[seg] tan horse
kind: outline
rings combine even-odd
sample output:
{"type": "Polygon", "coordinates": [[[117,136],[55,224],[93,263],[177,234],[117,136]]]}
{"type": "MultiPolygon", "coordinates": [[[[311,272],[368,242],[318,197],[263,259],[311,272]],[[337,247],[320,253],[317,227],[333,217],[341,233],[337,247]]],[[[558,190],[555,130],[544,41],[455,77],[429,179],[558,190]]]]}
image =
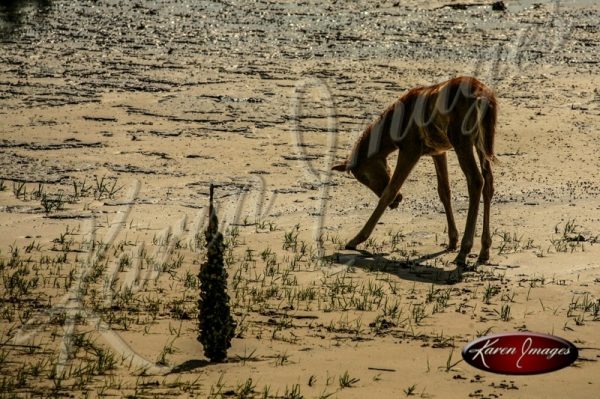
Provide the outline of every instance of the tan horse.
{"type": "Polygon", "coordinates": [[[450,189],[448,178],[446,151],[454,147],[461,168],[467,179],[469,198],[469,206],[465,229],[459,253],[455,260],[459,267],[466,265],[466,258],[472,248],[479,204],[482,193],[484,206],[482,244],[478,262],[488,262],[491,239],[489,223],[491,200],[494,192],[492,166],[494,159],[494,139],[497,114],[497,104],[493,91],[473,77],[458,77],[436,85],[411,89],[382,113],[380,117],[362,133],[346,162],[333,166],[333,170],[351,172],[357,180],[371,189],[380,199],[372,215],[358,234],[346,244],[346,248],[351,249],[368,239],[386,207],[396,208],[401,200],[400,188],[419,159],[423,154],[432,156],[436,168],[438,193],[446,213],[449,237],[448,250],[456,250],[458,234],[452,211],[450,189]],[[387,164],[387,156],[395,150],[399,151],[397,164],[393,176],[387,164]],[[479,159],[481,170],[478,166],[473,151],[474,146],[479,159]]]}

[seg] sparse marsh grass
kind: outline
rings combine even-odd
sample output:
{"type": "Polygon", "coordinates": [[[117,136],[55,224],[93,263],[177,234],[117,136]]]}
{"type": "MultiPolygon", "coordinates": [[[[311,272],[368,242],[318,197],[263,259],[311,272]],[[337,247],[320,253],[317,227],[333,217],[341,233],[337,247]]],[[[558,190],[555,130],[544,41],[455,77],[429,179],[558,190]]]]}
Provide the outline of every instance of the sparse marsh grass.
{"type": "MultiPolygon", "coordinates": [[[[201,236],[169,229],[148,232],[142,246],[138,227],[129,221],[115,242],[103,243],[103,235],[111,223],[103,217],[94,236],[85,233],[78,222],[68,223],[51,237],[32,237],[7,246],[0,253],[0,323],[3,338],[12,339],[23,324],[47,326],[33,340],[14,347],[0,344],[0,370],[9,374],[0,384],[2,392],[32,393],[40,386],[48,386],[56,396],[70,392],[81,394],[92,387],[106,394],[124,392],[132,396],[186,393],[202,397],[331,397],[346,389],[381,380],[352,369],[341,375],[334,373],[327,377],[306,375],[302,385],[253,379],[199,382],[195,371],[157,379],[104,341],[93,324],[101,320],[113,332],[132,339],[154,342],[148,356],[152,364],[174,367],[196,356],[180,349],[195,327],[194,317],[197,312],[197,269],[204,256],[201,236]],[[66,295],[76,292],[81,297],[81,313],[53,307],[66,295]],[[71,323],[73,330],[64,368],[58,367],[60,348],[66,337],[64,328],[71,323]],[[20,367],[7,368],[16,361],[20,367]]],[[[279,348],[269,354],[260,346],[252,346],[231,355],[229,362],[243,368],[250,363],[274,369],[290,369],[305,361],[297,349],[301,345],[309,350],[325,344],[334,350],[379,340],[384,344],[394,340],[404,345],[422,346],[440,354],[435,358],[428,354],[428,373],[456,371],[459,360],[454,349],[461,342],[455,326],[477,320],[512,323],[542,311],[560,319],[566,331],[588,327],[599,318],[598,300],[592,295],[575,295],[567,305],[537,298],[537,290],[567,282],[541,277],[527,277],[508,290],[508,279],[502,271],[474,272],[457,285],[447,285],[435,276],[435,269],[449,266],[437,259],[414,261],[420,255],[417,244],[409,243],[399,231],[379,236],[367,242],[370,250],[386,257],[385,262],[360,256],[346,266],[332,256],[343,243],[338,234],[327,232],[319,240],[326,250],[322,253],[299,224],[286,229],[275,226],[275,221],[260,220],[244,225],[229,226],[225,233],[225,261],[229,276],[229,294],[237,324],[236,339],[256,339],[279,348]],[[522,307],[533,298],[536,306],[522,307]],[[423,274],[419,268],[424,266],[432,270],[423,274]],[[370,261],[365,265],[359,264],[364,257],[370,261]]],[[[79,181],[71,194],[64,194],[65,201],[93,196],[100,189],[104,199],[119,187],[112,179],[79,181]]],[[[501,237],[499,252],[506,255],[539,247],[514,233],[501,237]]],[[[53,186],[17,187],[21,199],[54,192],[53,186]]],[[[406,396],[415,396],[415,384],[404,388],[406,396]]],[[[579,231],[577,225],[569,225],[567,236],[579,231]]],[[[478,334],[490,332],[482,325],[478,334]]],[[[203,369],[214,376],[210,365],[203,369]]],[[[561,226],[560,237],[566,230],[561,226]]]]}
{"type": "Polygon", "coordinates": [[[449,353],[445,364],[443,368],[444,372],[449,372],[453,371],[454,367],[456,366],[463,361],[463,359],[455,360],[454,357],[454,347],[452,347],[449,353]]]}
{"type": "Polygon", "coordinates": [[[349,371],[345,371],[339,378],[339,386],[341,389],[350,388],[357,384],[360,380],[360,378],[353,377],[347,372],[349,371]]]}
{"type": "Polygon", "coordinates": [[[517,253],[533,249],[539,248],[534,242],[533,238],[525,238],[523,234],[519,234],[516,232],[509,232],[496,230],[493,234],[494,237],[497,237],[495,244],[498,251],[498,255],[517,253]]]}
{"type": "Polygon", "coordinates": [[[26,184],[25,182],[19,181],[13,181],[12,186],[12,190],[16,198],[19,199],[26,200],[27,189],[26,184]]]}
{"type": "Polygon", "coordinates": [[[404,389],[403,391],[406,397],[411,396],[413,396],[415,393],[416,388],[416,384],[414,384],[404,389]]]}
{"type": "Polygon", "coordinates": [[[570,219],[562,223],[557,223],[554,228],[554,237],[549,240],[551,244],[548,248],[547,253],[552,251],[559,253],[585,252],[585,244],[592,245],[598,241],[598,236],[594,237],[589,233],[584,233],[583,226],[577,224],[575,219],[570,219]]]}
{"type": "Polygon", "coordinates": [[[586,324],[586,322],[593,322],[600,321],[600,299],[594,297],[588,293],[582,293],[584,294],[573,295],[569,304],[567,314],[567,318],[571,318],[578,327],[586,324]]]}
{"type": "Polygon", "coordinates": [[[56,194],[52,194],[42,193],[40,196],[40,202],[42,206],[45,213],[48,214],[54,211],[62,210],[65,202],[64,197],[62,192],[56,194]]]}
{"type": "MultiPolygon", "coordinates": [[[[124,185],[119,185],[117,177],[104,175],[100,177],[95,175],[93,177],[93,183],[88,183],[88,177],[84,177],[83,180],[71,179],[71,191],[67,195],[68,187],[61,186],[55,193],[51,193],[46,187],[44,183],[31,184],[24,181],[12,181],[12,191],[16,198],[25,201],[39,201],[45,212],[48,213],[53,210],[60,209],[66,203],[77,203],[81,198],[92,197],[97,200],[106,199],[114,199],[119,192],[123,189],[124,185]]],[[[6,187],[4,180],[1,181],[2,187],[6,187]]]]}
{"type": "Polygon", "coordinates": [[[493,297],[497,295],[500,291],[500,287],[497,285],[490,282],[485,287],[483,292],[483,296],[482,300],[485,304],[489,305],[490,304],[493,297]]]}
{"type": "Polygon", "coordinates": [[[511,319],[510,312],[511,314],[511,306],[508,304],[502,304],[500,310],[501,311],[499,311],[495,309],[494,310],[498,315],[501,318],[499,319],[506,322],[511,319]]]}
{"type": "MultiPolygon", "coordinates": [[[[118,178],[105,175],[101,177],[94,175],[94,182],[93,195],[96,200],[107,198],[112,199],[124,186],[117,186],[118,182],[118,178]]],[[[81,186],[78,193],[87,192],[81,186]]],[[[85,183],[84,179],[83,186],[85,183]]]]}

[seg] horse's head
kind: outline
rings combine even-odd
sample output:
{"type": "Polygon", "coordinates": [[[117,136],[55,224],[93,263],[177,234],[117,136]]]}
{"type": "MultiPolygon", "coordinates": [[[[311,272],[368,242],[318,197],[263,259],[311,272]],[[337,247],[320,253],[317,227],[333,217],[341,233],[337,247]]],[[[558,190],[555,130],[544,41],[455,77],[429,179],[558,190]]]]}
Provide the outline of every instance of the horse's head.
{"type": "MultiPolygon", "coordinates": [[[[331,170],[340,171],[344,171],[351,172],[357,180],[369,188],[379,197],[381,197],[391,178],[391,173],[386,160],[384,157],[372,157],[354,165],[349,165],[348,161],[334,165],[331,170]]],[[[389,206],[392,209],[397,208],[402,199],[402,195],[398,193],[395,198],[389,206]]]]}

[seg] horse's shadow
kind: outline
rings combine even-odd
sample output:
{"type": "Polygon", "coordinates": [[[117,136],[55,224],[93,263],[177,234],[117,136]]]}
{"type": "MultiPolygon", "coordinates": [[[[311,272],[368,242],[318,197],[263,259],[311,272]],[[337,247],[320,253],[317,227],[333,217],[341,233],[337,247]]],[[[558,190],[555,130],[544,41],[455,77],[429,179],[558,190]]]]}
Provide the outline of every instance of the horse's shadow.
{"type": "Polygon", "coordinates": [[[376,272],[382,272],[395,275],[405,280],[419,282],[442,284],[454,284],[461,281],[464,271],[458,267],[452,270],[445,270],[440,267],[431,266],[422,262],[433,259],[449,252],[444,250],[424,255],[418,258],[412,258],[408,260],[387,259],[385,254],[375,254],[362,250],[357,250],[361,254],[344,253],[336,252],[323,258],[335,264],[358,267],[367,271],[376,272]]]}

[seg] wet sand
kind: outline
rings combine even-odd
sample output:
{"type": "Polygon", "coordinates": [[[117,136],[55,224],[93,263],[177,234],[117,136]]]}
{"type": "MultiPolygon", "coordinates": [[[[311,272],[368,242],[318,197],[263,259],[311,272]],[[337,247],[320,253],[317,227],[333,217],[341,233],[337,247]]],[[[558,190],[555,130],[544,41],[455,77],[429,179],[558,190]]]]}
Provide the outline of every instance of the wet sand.
{"type": "MultiPolygon", "coordinates": [[[[97,395],[255,397],[297,397],[382,398],[414,395],[433,398],[594,397],[598,389],[600,266],[600,201],[598,30],[599,7],[589,2],[552,3],[507,2],[507,12],[493,11],[490,6],[447,7],[445,3],[391,2],[375,7],[368,2],[331,5],[283,2],[211,3],[52,2],[49,8],[30,6],[2,25],[0,88],[0,180],[0,272],[2,299],[0,310],[2,392],[23,395],[97,395]],[[377,202],[374,195],[349,175],[328,173],[330,161],[343,159],[365,126],[408,88],[439,82],[458,75],[474,75],[496,90],[500,105],[496,143],[495,194],[492,206],[493,259],[453,285],[454,253],[443,252],[447,240],[443,208],[437,197],[434,163],[423,157],[403,187],[400,208],[386,211],[363,252],[342,250],[343,244],[361,228],[377,202]],[[221,226],[231,249],[226,258],[232,307],[238,327],[226,364],[208,364],[196,339],[197,272],[206,255],[201,241],[211,181],[216,183],[221,226]],[[581,348],[579,361],[558,372],[528,378],[485,373],[459,361],[461,348],[479,335],[506,331],[533,331],[565,337],[581,348]],[[317,251],[320,236],[325,252],[317,251]]],[[[468,203],[466,183],[452,151],[448,157],[455,218],[462,234],[468,203]]],[[[473,255],[479,251],[480,216],[473,255]]]]}

